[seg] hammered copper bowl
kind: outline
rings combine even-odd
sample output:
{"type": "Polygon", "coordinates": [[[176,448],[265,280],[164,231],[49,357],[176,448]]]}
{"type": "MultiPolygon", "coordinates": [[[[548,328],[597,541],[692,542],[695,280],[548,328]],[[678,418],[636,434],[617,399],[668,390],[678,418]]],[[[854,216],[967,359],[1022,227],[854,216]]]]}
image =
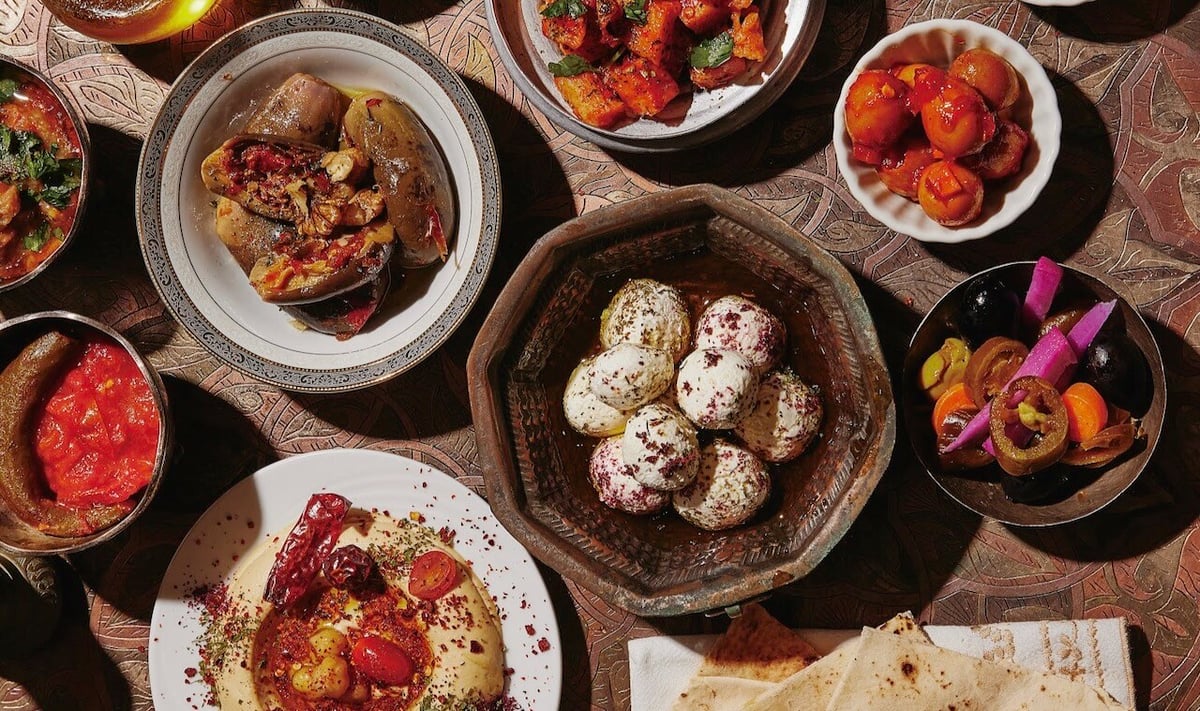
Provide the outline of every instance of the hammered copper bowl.
{"type": "Polygon", "coordinates": [[[129,341],[112,328],[89,318],[68,311],[46,311],[13,318],[0,324],[0,369],[4,368],[32,341],[50,331],[57,331],[72,337],[103,337],[114,341],[130,354],[149,385],[158,409],[160,424],[157,452],[151,478],[147,486],[138,494],[138,501],[130,513],[113,525],[87,536],[71,537],[57,537],[43,533],[16,517],[0,498],[0,548],[16,553],[30,555],[48,555],[73,553],[99,544],[115,537],[132,524],[149,506],[159,487],[170,456],[173,439],[172,423],[164,384],[157,372],[129,341]]]}
{"type": "Polygon", "coordinates": [[[886,467],[895,439],[895,412],[889,380],[871,318],[853,278],[836,259],[769,212],[716,186],[689,186],[624,202],[571,220],[543,237],[521,263],[481,328],[468,361],[470,398],[489,501],[500,521],[539,559],[613,604],[645,616],[677,615],[727,606],[778,587],[805,575],[825,556],[855,519],[886,467]],[[597,347],[600,314],[617,287],[633,277],[651,277],[681,288],[696,313],[708,300],[730,293],[748,294],[783,319],[789,330],[787,364],[822,390],[826,414],[817,443],[800,458],[775,469],[772,495],[762,511],[742,527],[717,532],[699,530],[669,511],[650,517],[631,516],[603,506],[587,479],[587,462],[596,441],[570,430],[560,405],[567,377],[579,360],[597,347]]]}
{"type": "Polygon", "coordinates": [[[1150,408],[1141,420],[1146,437],[1135,444],[1133,449],[1107,466],[1098,469],[1074,468],[1070,473],[1071,485],[1062,489],[1062,495],[1049,497],[1035,504],[1014,502],[1007,496],[1002,482],[1013,483],[995,463],[977,470],[946,471],[938,461],[932,423],[932,403],[919,386],[918,373],[925,359],[940,347],[945,338],[958,335],[953,316],[969,284],[986,275],[997,275],[1010,288],[1022,294],[1031,281],[1035,262],[1019,262],[998,266],[970,276],[939,299],[915,332],[905,360],[900,388],[904,419],[914,450],[930,476],[951,497],[970,510],[1011,525],[1038,527],[1069,523],[1089,515],[1105,507],[1131,486],[1148,464],[1161,434],[1167,395],[1164,366],[1158,346],[1144,319],[1125,297],[1097,277],[1063,264],[1063,281],[1051,312],[1068,303],[1088,304],[1117,299],[1119,311],[1109,318],[1122,317],[1126,333],[1145,355],[1152,376],[1154,395],[1150,408]]]}
{"type": "Polygon", "coordinates": [[[70,228],[63,237],[62,244],[42,262],[27,273],[14,279],[0,281],[0,293],[15,288],[32,280],[44,271],[64,253],[79,231],[83,219],[90,187],[90,143],[87,125],[64,92],[43,73],[14,59],[0,55],[0,79],[9,78],[20,78],[27,79],[47,89],[61,107],[75,130],[79,140],[81,164],[76,213],[70,228]]]}

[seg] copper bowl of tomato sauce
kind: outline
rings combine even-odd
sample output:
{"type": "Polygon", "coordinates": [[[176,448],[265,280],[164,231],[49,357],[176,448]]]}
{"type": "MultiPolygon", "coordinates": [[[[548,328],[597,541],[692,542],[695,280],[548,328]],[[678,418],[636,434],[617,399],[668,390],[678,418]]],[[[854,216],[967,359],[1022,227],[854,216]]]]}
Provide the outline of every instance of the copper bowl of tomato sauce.
{"type": "Polygon", "coordinates": [[[88,192],[90,171],[88,128],[63,91],[38,71],[10,58],[0,56],[0,292],[14,288],[31,280],[48,267],[66,247],[78,231],[88,192]]]}
{"type": "Polygon", "coordinates": [[[106,325],[69,311],[48,311],[22,316],[0,323],[0,548],[23,554],[46,555],[76,552],[115,537],[147,509],[159,486],[172,448],[173,434],[165,388],[159,375],[127,339],[106,325]]]}

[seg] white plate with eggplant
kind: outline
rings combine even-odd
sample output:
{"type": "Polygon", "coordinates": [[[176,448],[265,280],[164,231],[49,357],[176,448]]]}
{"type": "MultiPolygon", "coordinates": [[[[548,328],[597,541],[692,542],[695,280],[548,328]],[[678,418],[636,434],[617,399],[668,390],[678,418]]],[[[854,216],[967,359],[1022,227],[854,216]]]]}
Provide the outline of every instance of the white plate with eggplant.
{"type": "Polygon", "coordinates": [[[278,13],[242,27],[211,46],[184,71],[167,96],[147,138],[139,166],[137,220],[145,262],[154,283],[176,319],[218,359],[253,377],[291,391],[332,392],[371,386],[410,369],[439,347],[462,321],[480,293],[494,257],[500,220],[500,186],[494,146],[478,106],[456,72],[395,26],[360,12],[327,9],[278,13]]]}

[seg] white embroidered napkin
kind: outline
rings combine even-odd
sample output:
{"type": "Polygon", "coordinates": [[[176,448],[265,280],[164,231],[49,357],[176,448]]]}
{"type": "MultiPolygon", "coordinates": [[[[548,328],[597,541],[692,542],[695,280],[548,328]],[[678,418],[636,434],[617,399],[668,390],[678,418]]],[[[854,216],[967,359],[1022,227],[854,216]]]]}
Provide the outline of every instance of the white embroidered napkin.
{"type": "MultiPolygon", "coordinates": [[[[1125,706],[1133,709],[1135,694],[1125,620],[1121,618],[1109,619],[1007,623],[969,627],[953,626],[928,626],[924,629],[938,646],[985,659],[1011,661],[1032,669],[1061,674],[1104,690],[1125,706]]],[[[716,634],[678,637],[660,636],[628,641],[632,711],[662,711],[669,708],[699,668],[704,652],[716,641],[716,634]]],[[[851,630],[800,630],[822,655],[859,633],[851,630]]]]}

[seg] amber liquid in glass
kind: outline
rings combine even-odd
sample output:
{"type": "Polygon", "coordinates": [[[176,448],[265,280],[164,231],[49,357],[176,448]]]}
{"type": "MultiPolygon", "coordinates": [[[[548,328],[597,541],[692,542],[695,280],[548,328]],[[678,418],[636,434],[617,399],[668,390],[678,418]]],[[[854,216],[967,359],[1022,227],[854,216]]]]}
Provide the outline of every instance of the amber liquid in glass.
{"type": "Polygon", "coordinates": [[[214,5],[216,0],[44,0],[45,5],[65,24],[88,36],[115,44],[130,44],[150,42],[166,38],[178,33],[195,23],[214,5]]]}

